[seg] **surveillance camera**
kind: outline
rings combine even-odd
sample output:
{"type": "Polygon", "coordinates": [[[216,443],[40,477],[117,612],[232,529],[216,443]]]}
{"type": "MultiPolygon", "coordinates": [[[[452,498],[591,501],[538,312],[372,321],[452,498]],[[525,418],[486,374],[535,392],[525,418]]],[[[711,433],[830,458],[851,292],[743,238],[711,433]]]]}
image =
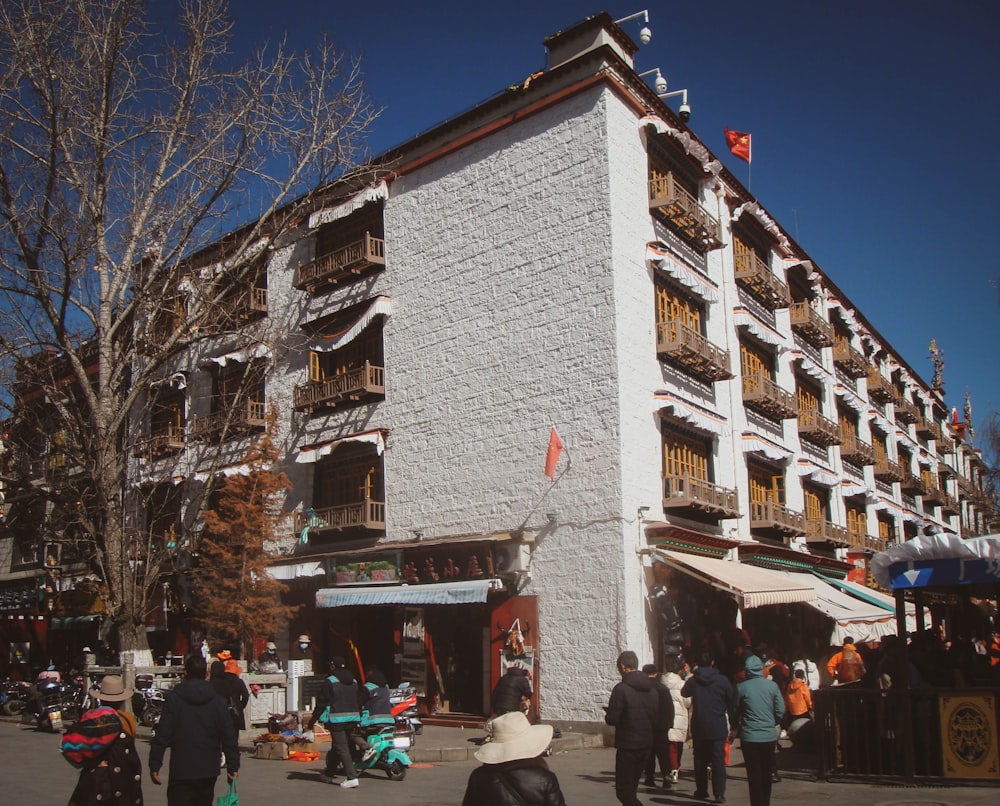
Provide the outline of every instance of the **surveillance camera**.
{"type": "Polygon", "coordinates": [[[643,27],[639,33],[639,37],[641,44],[645,45],[649,43],[651,39],[651,30],[647,27],[643,27]]]}
{"type": "Polygon", "coordinates": [[[662,75],[658,75],[654,83],[655,90],[658,94],[662,94],[666,92],[668,88],[668,84],[666,79],[662,75]]]}
{"type": "Polygon", "coordinates": [[[691,107],[687,104],[682,104],[679,108],[679,116],[682,121],[686,122],[690,119],[691,115],[691,107]]]}

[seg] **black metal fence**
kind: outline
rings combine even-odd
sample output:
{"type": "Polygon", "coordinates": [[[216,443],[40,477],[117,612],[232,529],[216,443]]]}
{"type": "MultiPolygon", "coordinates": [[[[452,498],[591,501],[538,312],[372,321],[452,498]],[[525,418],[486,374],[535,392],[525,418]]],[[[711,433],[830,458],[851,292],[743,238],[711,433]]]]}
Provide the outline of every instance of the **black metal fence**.
{"type": "Polygon", "coordinates": [[[962,690],[925,688],[897,691],[849,686],[821,689],[813,694],[816,728],[817,772],[820,778],[839,777],[908,780],[962,777],[945,770],[945,749],[942,744],[940,697],[993,695],[994,711],[993,736],[984,738],[995,748],[998,740],[996,727],[1000,720],[995,707],[1000,689],[988,688],[962,690]]]}

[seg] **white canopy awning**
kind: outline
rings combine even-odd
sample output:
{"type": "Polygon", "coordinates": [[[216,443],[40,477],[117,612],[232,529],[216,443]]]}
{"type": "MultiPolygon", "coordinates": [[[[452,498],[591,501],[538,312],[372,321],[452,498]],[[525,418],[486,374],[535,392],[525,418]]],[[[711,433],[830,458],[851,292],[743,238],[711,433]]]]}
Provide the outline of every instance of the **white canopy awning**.
{"type": "Polygon", "coordinates": [[[733,322],[738,327],[744,327],[756,338],[765,343],[776,347],[779,354],[787,349],[784,337],[773,328],[754,317],[748,309],[740,306],[733,309],[733,322]]]}
{"type": "Polygon", "coordinates": [[[298,564],[273,566],[267,569],[267,574],[272,578],[283,581],[289,581],[298,578],[308,578],[321,575],[325,575],[326,572],[321,562],[307,562],[298,564]]]}
{"type": "Polygon", "coordinates": [[[353,322],[345,323],[345,327],[338,333],[327,336],[316,336],[308,343],[308,349],[313,352],[331,352],[337,350],[351,342],[360,335],[377,316],[389,316],[392,311],[391,299],[383,295],[375,298],[372,302],[353,322]]]}
{"type": "Polygon", "coordinates": [[[268,346],[258,343],[246,348],[206,359],[205,363],[215,363],[223,367],[230,362],[248,363],[253,360],[258,359],[269,359],[272,354],[271,350],[268,346]]]}
{"type": "Polygon", "coordinates": [[[880,641],[885,635],[896,635],[896,625],[894,611],[862,600],[842,591],[811,573],[802,573],[776,570],[772,572],[800,584],[811,586],[816,593],[816,598],[806,604],[833,621],[828,643],[832,646],[842,644],[846,635],[852,637],[857,641],[880,641]]]}
{"type": "Polygon", "coordinates": [[[687,554],[656,548],[655,555],[669,565],[733,596],[744,610],[769,605],[811,601],[817,598],[814,588],[801,582],[793,581],[773,572],[738,562],[687,554]]]}
{"type": "Polygon", "coordinates": [[[793,454],[789,451],[768,440],[761,436],[751,432],[743,432],[741,445],[743,453],[760,453],[769,459],[786,463],[791,460],[793,454]]]}
{"type": "Polygon", "coordinates": [[[668,249],[658,242],[649,242],[646,249],[646,260],[656,268],[663,271],[708,302],[717,302],[720,297],[718,289],[710,280],[701,276],[681,262],[675,259],[668,249]]]}
{"type": "Polygon", "coordinates": [[[333,207],[321,209],[310,216],[308,225],[310,229],[314,229],[322,225],[345,217],[369,203],[386,199],[388,198],[388,187],[385,181],[381,181],[376,185],[365,189],[357,194],[347,201],[333,207]]]}
{"type": "Polygon", "coordinates": [[[658,409],[666,408],[671,410],[674,416],[701,430],[717,435],[722,435],[726,421],[717,417],[714,413],[701,409],[695,405],[682,400],[671,393],[666,391],[656,391],[654,395],[654,400],[658,409]]]}
{"type": "Polygon", "coordinates": [[[296,463],[313,463],[333,452],[339,445],[349,442],[366,442],[375,445],[379,456],[385,451],[384,437],[382,430],[371,430],[336,439],[325,443],[300,450],[299,455],[295,458],[296,463]]]}
{"type": "Polygon", "coordinates": [[[364,587],[324,588],[316,592],[316,607],[323,608],[363,605],[398,604],[420,605],[482,603],[486,602],[489,592],[504,587],[499,579],[483,579],[416,585],[368,586],[364,587]]]}

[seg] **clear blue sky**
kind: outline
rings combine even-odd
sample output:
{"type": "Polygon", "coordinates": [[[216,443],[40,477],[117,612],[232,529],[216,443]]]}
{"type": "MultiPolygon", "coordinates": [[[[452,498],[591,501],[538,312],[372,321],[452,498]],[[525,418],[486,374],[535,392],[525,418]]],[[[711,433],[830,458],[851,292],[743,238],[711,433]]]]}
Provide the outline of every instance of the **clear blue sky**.
{"type": "MultiPolygon", "coordinates": [[[[591,3],[584,0],[506,0],[488,3],[451,0],[343,2],[232,0],[239,38],[253,40],[287,30],[293,42],[305,45],[325,31],[341,49],[361,55],[369,93],[384,110],[369,143],[378,154],[496,94],[545,66],[544,38],[602,10],[619,19],[647,7],[653,39],[636,54],[637,71],[660,67],[673,89],[688,88],[692,128],[746,185],[747,165],[729,155],[722,136],[725,125],[753,135],[752,192],[927,383],[933,375],[927,349],[932,336],[945,352],[946,401],[961,411],[966,390],[972,393],[974,425],[1000,406],[1000,254],[996,204],[1000,195],[1000,3],[993,0],[703,0],[696,2],[591,3]]],[[[637,41],[639,24],[622,26],[637,41]]]]}

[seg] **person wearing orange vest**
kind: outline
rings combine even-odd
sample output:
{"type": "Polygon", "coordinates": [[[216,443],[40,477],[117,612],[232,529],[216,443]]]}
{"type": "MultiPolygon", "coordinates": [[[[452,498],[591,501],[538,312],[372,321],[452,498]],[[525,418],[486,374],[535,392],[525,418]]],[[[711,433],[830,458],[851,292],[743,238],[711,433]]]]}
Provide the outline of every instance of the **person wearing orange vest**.
{"type": "Polygon", "coordinates": [[[826,666],[827,671],[836,684],[844,684],[854,682],[861,679],[866,671],[863,661],[851,636],[845,636],[842,649],[831,657],[826,666]]]}

